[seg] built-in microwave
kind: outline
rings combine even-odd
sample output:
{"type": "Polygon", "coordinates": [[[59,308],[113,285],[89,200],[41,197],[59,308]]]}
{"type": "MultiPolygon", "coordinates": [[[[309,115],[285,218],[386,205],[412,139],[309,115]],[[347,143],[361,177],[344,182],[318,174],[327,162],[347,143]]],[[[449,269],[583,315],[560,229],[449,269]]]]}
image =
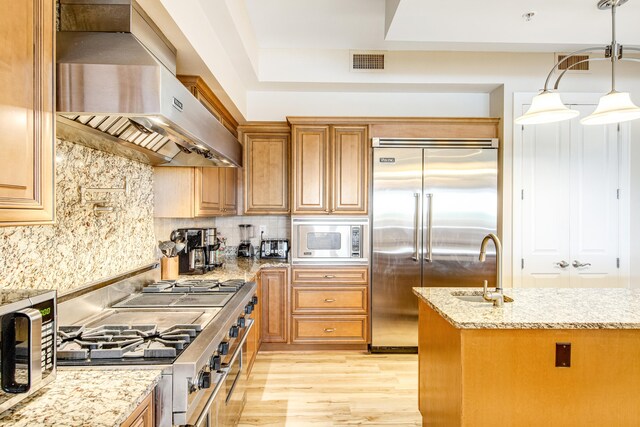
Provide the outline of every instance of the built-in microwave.
{"type": "Polygon", "coordinates": [[[367,264],[369,257],[369,221],[367,217],[292,217],[292,264],[367,264]]]}
{"type": "Polygon", "coordinates": [[[56,374],[55,351],[56,347],[56,292],[37,290],[1,290],[0,295],[0,412],[5,411],[53,380],[56,374]]]}

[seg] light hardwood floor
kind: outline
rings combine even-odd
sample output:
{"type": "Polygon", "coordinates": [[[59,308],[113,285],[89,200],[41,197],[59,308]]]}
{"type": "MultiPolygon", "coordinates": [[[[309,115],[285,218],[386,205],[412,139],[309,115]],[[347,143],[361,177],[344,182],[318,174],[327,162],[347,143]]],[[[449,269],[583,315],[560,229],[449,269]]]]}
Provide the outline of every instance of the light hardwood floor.
{"type": "Polygon", "coordinates": [[[351,426],[357,425],[378,426],[422,426],[418,407],[418,355],[371,355],[360,352],[331,352],[262,352],[258,354],[247,388],[247,402],[240,421],[240,427],[257,426],[351,426]]]}

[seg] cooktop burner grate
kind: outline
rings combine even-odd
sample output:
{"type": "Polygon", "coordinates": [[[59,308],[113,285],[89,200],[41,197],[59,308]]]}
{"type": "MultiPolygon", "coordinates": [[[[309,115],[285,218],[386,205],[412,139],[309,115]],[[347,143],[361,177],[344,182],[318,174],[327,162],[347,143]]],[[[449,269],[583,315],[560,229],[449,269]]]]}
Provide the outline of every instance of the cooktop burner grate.
{"type": "Polygon", "coordinates": [[[159,332],[157,325],[143,324],[139,325],[103,325],[92,328],[87,328],[83,326],[60,326],[58,330],[57,343],[57,361],[62,365],[102,364],[137,363],[165,363],[173,361],[180,353],[198,334],[202,330],[202,326],[198,324],[176,324],[159,332]]]}

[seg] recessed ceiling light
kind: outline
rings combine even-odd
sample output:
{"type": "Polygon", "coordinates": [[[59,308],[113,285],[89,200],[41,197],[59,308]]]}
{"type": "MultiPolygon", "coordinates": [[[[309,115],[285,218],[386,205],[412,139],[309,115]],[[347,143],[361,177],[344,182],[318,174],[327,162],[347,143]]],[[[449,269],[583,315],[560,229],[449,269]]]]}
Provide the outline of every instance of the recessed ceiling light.
{"type": "Polygon", "coordinates": [[[524,13],[522,16],[525,22],[531,22],[536,13],[535,11],[529,11],[531,12],[524,13]]]}

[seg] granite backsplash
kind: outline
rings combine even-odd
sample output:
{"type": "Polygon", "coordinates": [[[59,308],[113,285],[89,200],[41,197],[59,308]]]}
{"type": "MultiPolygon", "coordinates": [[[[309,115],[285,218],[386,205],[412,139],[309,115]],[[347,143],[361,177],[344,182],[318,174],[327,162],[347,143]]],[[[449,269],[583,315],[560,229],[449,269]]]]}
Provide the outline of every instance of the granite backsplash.
{"type": "Polygon", "coordinates": [[[154,234],[153,207],[153,168],[147,165],[66,141],[56,140],[56,225],[0,228],[0,288],[56,289],[65,291],[80,287],[90,282],[118,274],[154,261],[157,255],[154,234]],[[81,204],[80,199],[80,187],[122,187],[126,176],[130,186],[129,194],[119,193],[93,194],[91,199],[106,198],[116,207],[116,212],[98,217],[93,213],[93,203],[81,204]]]}

